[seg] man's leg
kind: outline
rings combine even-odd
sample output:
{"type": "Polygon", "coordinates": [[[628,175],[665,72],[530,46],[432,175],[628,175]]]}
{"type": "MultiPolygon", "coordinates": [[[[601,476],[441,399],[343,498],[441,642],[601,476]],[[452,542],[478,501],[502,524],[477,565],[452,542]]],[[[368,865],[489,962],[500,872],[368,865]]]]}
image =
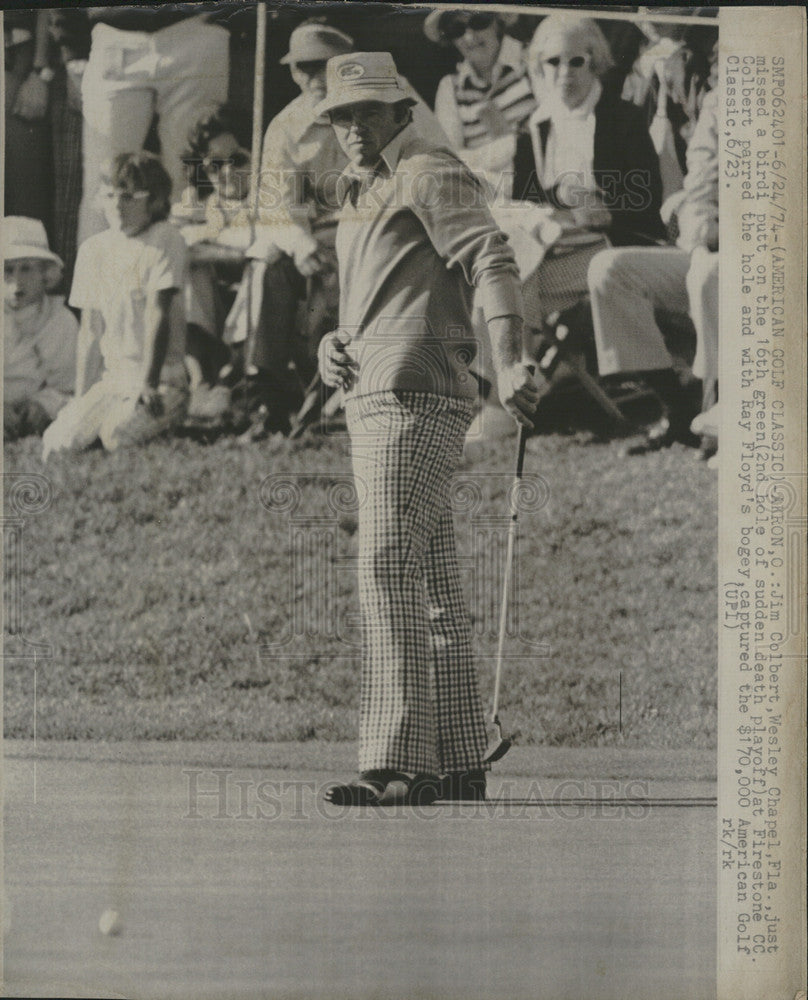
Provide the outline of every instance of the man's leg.
{"type": "Polygon", "coordinates": [[[486,728],[472,653],[470,624],[462,588],[457,560],[453,518],[451,508],[447,501],[428,547],[425,574],[434,679],[438,750],[441,773],[460,773],[483,770],[482,760],[486,747],[486,728]]]}
{"type": "Polygon", "coordinates": [[[299,303],[306,293],[306,284],[290,257],[283,255],[275,262],[267,265],[264,271],[258,320],[250,333],[246,349],[245,369],[248,374],[250,398],[264,405],[265,412],[254,427],[254,436],[260,436],[264,431],[289,430],[289,413],[301,403],[299,381],[290,370],[289,365],[294,353],[294,340],[298,336],[297,325],[299,303]]]}
{"type": "Polygon", "coordinates": [[[627,449],[630,455],[665,447],[676,441],[691,441],[689,426],[696,409],[689,388],[684,386],[674,366],[655,317],[655,309],[687,314],[689,306],[686,287],[689,253],[678,248],[637,248],[612,249],[598,254],[591,262],[588,276],[599,371],[602,378],[623,372],[639,377],[654,391],[662,406],[662,414],[646,431],[643,440],[627,449]]]}
{"type": "Polygon", "coordinates": [[[615,248],[603,251],[592,259],[588,273],[588,282],[591,299],[599,372],[601,377],[624,372],[643,372],[671,369],[671,358],[655,318],[655,308],[665,308],[673,312],[687,313],[689,306],[686,288],[689,254],[677,248],[636,248],[615,248]]]}
{"type": "Polygon", "coordinates": [[[360,499],[358,564],[360,603],[363,620],[363,663],[360,714],[360,770],[392,769],[405,772],[438,773],[436,720],[433,699],[432,656],[424,570],[427,552],[445,508],[449,480],[459,458],[465,431],[471,416],[471,406],[465,402],[421,394],[397,394],[385,392],[349,400],[345,410],[352,442],[354,472],[360,499]]]}
{"type": "Polygon", "coordinates": [[[154,113],[154,93],[144,69],[149,55],[149,38],[143,32],[124,32],[101,24],[94,27],[90,55],[82,82],[83,131],[82,135],[83,177],[83,190],[79,216],[78,243],[107,228],[105,217],[97,202],[102,167],[117,154],[141,150],[154,113]]]}
{"type": "Polygon", "coordinates": [[[158,61],[155,81],[159,136],[162,161],[172,181],[173,196],[177,199],[185,184],[185,169],[181,156],[187,146],[189,133],[195,124],[227,100],[229,77],[229,34],[222,26],[208,24],[198,18],[191,18],[155,32],[154,43],[158,61]]]}
{"type": "Polygon", "coordinates": [[[703,410],[709,410],[717,401],[718,365],[718,253],[711,252],[705,247],[698,247],[693,251],[686,281],[691,314],[697,334],[697,349],[693,367],[696,375],[702,379],[704,389],[703,410]]]}
{"type": "Polygon", "coordinates": [[[97,382],[83,395],[73,399],[62,408],[56,418],[43,433],[43,461],[51,452],[80,450],[89,447],[99,438],[103,424],[116,405],[116,396],[103,378],[97,382]]]}

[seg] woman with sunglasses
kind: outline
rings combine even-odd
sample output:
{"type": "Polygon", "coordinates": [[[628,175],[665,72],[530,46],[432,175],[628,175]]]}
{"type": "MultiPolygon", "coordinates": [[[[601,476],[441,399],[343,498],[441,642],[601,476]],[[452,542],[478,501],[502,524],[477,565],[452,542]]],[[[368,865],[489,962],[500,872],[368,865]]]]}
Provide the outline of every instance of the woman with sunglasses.
{"type": "Polygon", "coordinates": [[[542,20],[528,48],[527,68],[540,102],[516,144],[513,193],[516,199],[551,203],[558,211],[560,220],[565,227],[603,232],[611,244],[620,245],[655,242],[666,235],[660,218],[661,186],[658,160],[641,110],[615,96],[601,81],[613,64],[608,43],[595,21],[572,14],[555,13],[542,20]]]}
{"type": "Polygon", "coordinates": [[[231,349],[224,340],[226,308],[220,289],[238,280],[243,270],[243,256],[254,239],[250,223],[248,197],[250,189],[251,154],[242,147],[234,133],[236,116],[235,108],[223,104],[191,128],[183,156],[188,184],[172,207],[172,218],[179,224],[190,249],[188,279],[184,292],[188,327],[187,350],[192,390],[188,416],[195,422],[216,424],[222,421],[230,405],[230,390],[217,382],[220,371],[231,363],[231,349]]]}
{"type": "Polygon", "coordinates": [[[445,46],[453,46],[462,58],[455,73],[441,79],[435,98],[435,114],[457,152],[472,170],[485,177],[496,191],[501,192],[502,177],[509,172],[514,152],[516,133],[536,106],[524,63],[521,44],[504,33],[506,28],[515,22],[517,15],[482,11],[444,9],[429,13],[424,24],[424,32],[430,40],[445,46]]]}

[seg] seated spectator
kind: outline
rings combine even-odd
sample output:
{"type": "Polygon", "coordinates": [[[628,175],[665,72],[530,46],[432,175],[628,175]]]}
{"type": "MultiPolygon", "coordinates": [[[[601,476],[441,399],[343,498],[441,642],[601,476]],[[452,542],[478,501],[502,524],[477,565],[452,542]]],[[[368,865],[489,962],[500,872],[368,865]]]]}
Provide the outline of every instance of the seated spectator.
{"type": "Polygon", "coordinates": [[[672,366],[672,360],[656,321],[655,310],[662,308],[672,312],[689,312],[696,328],[697,344],[694,374],[703,380],[702,419],[695,422],[695,431],[704,435],[701,454],[708,458],[718,445],[712,440],[717,423],[718,309],[718,92],[708,93],[687,151],[687,172],[678,210],[679,237],[676,247],[608,249],[595,257],[590,266],[589,281],[600,376],[632,373],[651,386],[663,402],[664,416],[648,430],[645,442],[634,451],[663,448],[676,440],[688,440],[695,409],[672,366]]]}
{"type": "MultiPolygon", "coordinates": [[[[348,162],[327,119],[316,115],[314,109],[325,95],[325,69],[328,58],[354,51],[353,38],[315,18],[300,25],[291,34],[288,54],[282,58],[301,93],[271,121],[264,136],[258,203],[264,237],[250,252],[255,261],[246,274],[224,332],[229,343],[245,343],[245,368],[251,380],[250,398],[261,404],[248,437],[259,438],[269,432],[289,429],[289,412],[300,404],[299,376],[314,375],[317,343],[309,343],[300,335],[298,319],[301,303],[307,302],[309,338],[314,341],[333,325],[339,300],[334,246],[338,209],[335,183],[348,162]],[[298,377],[289,372],[292,361],[298,365],[298,377]]],[[[414,102],[413,117],[422,135],[446,147],[447,139],[432,113],[406,80],[400,82],[414,102]]]]}
{"type": "Polygon", "coordinates": [[[4,246],[4,440],[14,440],[32,434],[40,435],[69,400],[74,388],[75,365],[78,324],[61,297],[49,293],[61,280],[62,260],[49,249],[44,227],[40,221],[22,217],[5,217],[3,226],[4,246]]]}
{"type": "Polygon", "coordinates": [[[85,449],[99,439],[108,450],[141,444],[177,425],[184,418],[188,395],[184,355],[185,325],[181,294],[185,279],[187,249],[181,235],[169,221],[171,181],[158,158],[144,152],[116,156],[108,176],[102,175],[107,218],[111,228],[85,241],[79,248],[70,304],[81,310],[76,376],[76,397],[62,411],[44,435],[44,459],[53,451],[85,449]],[[95,380],[98,349],[102,366],[99,380],[95,380]]]}
{"type": "Polygon", "coordinates": [[[239,280],[241,269],[235,275],[233,261],[211,260],[210,244],[246,252],[254,240],[254,228],[251,224],[249,203],[251,158],[249,152],[242,148],[232,130],[232,116],[228,106],[222,106],[196,124],[189,135],[188,146],[184,154],[189,183],[172,207],[172,220],[182,226],[182,233],[190,248],[188,278],[184,294],[187,325],[186,358],[191,375],[192,396],[188,416],[218,422],[229,409],[230,393],[226,386],[215,384],[222,369],[230,363],[231,353],[223,338],[226,306],[219,289],[223,274],[226,281],[239,280]]]}
{"type": "Polygon", "coordinates": [[[661,187],[657,157],[640,110],[605,93],[599,79],[612,64],[607,42],[594,20],[566,14],[552,14],[541,22],[528,48],[528,68],[543,96],[536,111],[530,116],[528,127],[518,138],[514,164],[514,195],[516,199],[550,203],[560,210],[566,226],[603,232],[614,245],[648,244],[666,235],[659,215],[661,187]]]}
{"type": "Polygon", "coordinates": [[[624,99],[644,108],[653,142],[659,158],[663,185],[663,201],[681,189],[686,168],[686,148],[699,114],[703,99],[709,88],[709,52],[703,43],[714,34],[713,29],[690,29],[686,33],[678,26],[665,26],[671,35],[661,36],[655,26],[648,24],[643,27],[647,42],[624,83],[622,95],[624,99]]]}
{"type": "Polygon", "coordinates": [[[515,148],[516,134],[536,105],[523,57],[521,44],[504,32],[516,19],[516,15],[481,11],[443,9],[430,12],[424,23],[424,32],[430,40],[445,46],[454,46],[462,58],[455,73],[444,77],[440,82],[435,96],[435,114],[449,139],[452,147],[474,172],[488,180],[495,192],[508,196],[510,192],[501,191],[503,176],[509,176],[515,148]]]}

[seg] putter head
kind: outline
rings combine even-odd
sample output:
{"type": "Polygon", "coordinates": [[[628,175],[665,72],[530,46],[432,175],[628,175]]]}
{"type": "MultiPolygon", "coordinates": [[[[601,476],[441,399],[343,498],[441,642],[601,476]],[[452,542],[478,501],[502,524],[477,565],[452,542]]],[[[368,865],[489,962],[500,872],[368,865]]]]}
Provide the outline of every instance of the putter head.
{"type": "Polygon", "coordinates": [[[496,715],[491,721],[496,728],[496,735],[490,742],[486,752],[483,758],[483,763],[492,763],[502,758],[506,754],[513,744],[513,738],[503,737],[501,723],[496,715]]]}
{"type": "Polygon", "coordinates": [[[512,740],[508,738],[497,738],[491,742],[483,758],[483,763],[492,763],[501,759],[508,751],[512,745],[512,740]]]}

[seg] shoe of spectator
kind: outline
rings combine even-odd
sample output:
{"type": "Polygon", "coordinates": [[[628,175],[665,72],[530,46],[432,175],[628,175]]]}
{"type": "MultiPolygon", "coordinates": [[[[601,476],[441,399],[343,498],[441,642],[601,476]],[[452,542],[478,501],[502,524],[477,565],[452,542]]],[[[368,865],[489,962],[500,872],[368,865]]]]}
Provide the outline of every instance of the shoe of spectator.
{"type": "Polygon", "coordinates": [[[280,410],[262,404],[254,413],[250,425],[237,439],[240,444],[247,444],[265,440],[273,434],[278,433],[288,436],[291,430],[291,426],[288,414],[280,410]]]}
{"type": "Polygon", "coordinates": [[[697,457],[702,461],[707,461],[713,457],[717,452],[718,448],[718,438],[710,434],[702,434],[697,457]]]}
{"type": "Polygon", "coordinates": [[[218,384],[212,387],[202,382],[196,387],[191,396],[188,411],[188,420],[214,423],[223,422],[230,408],[230,390],[224,385],[218,384]]]}
{"type": "Polygon", "coordinates": [[[708,410],[697,415],[691,422],[690,429],[693,433],[697,435],[713,437],[717,440],[718,436],[720,419],[719,408],[719,404],[717,403],[708,410]]]}

